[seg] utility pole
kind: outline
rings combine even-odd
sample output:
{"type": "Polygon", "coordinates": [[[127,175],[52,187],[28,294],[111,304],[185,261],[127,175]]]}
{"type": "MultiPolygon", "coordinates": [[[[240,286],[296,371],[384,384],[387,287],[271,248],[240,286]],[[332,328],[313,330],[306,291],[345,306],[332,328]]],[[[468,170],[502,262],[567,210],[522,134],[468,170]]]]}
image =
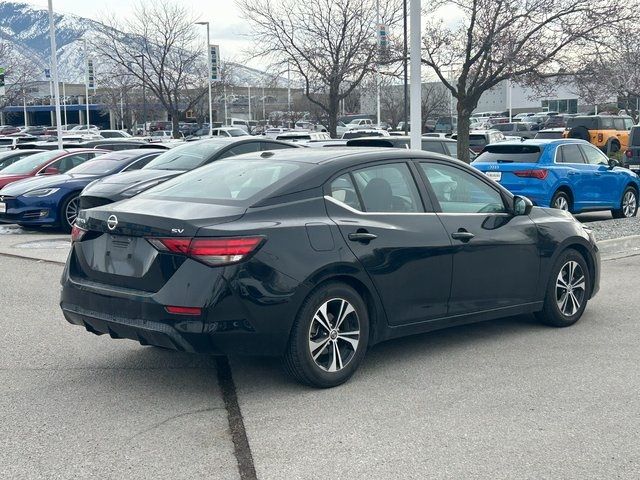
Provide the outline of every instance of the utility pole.
{"type": "Polygon", "coordinates": [[[403,0],[403,28],[404,32],[403,49],[403,67],[404,73],[403,94],[403,116],[404,134],[408,135],[408,59],[408,29],[407,6],[407,0],[403,0]]]}
{"type": "Polygon", "coordinates": [[[421,92],[421,0],[411,0],[410,5],[410,30],[411,34],[410,43],[410,80],[411,84],[410,99],[411,104],[410,113],[411,128],[410,139],[411,148],[417,150],[421,150],[422,145],[421,92]]]}
{"type": "Polygon", "coordinates": [[[143,136],[146,136],[147,132],[147,114],[146,91],[146,78],[145,63],[145,59],[144,54],[134,56],[134,58],[141,58],[142,74],[142,82],[143,104],[143,136]]]}
{"type": "Polygon", "coordinates": [[[208,67],[207,80],[208,89],[209,117],[209,136],[212,136],[213,125],[212,108],[212,89],[211,80],[212,71],[211,54],[210,31],[210,22],[195,22],[199,25],[206,25],[207,37],[207,63],[208,67]]]}
{"type": "Polygon", "coordinates": [[[25,127],[29,127],[28,122],[26,99],[26,91],[23,87],[22,91],[23,95],[23,113],[25,125],[25,127]]]}
{"type": "Polygon", "coordinates": [[[250,121],[252,120],[251,109],[251,89],[250,85],[247,85],[248,91],[248,120],[250,121]]]}
{"type": "MultiPolygon", "coordinates": [[[[56,86],[58,85],[58,78],[57,59],[56,52],[57,50],[55,36],[55,26],[53,14],[52,0],[48,0],[50,35],[51,61],[53,81],[56,86]]],[[[59,90],[57,87],[54,92],[55,98],[56,128],[58,149],[62,149],[62,128],[61,123],[60,100],[59,90]]]]}
{"type": "Polygon", "coordinates": [[[68,125],[67,120],[67,114],[66,95],[66,83],[62,81],[63,99],[64,121],[65,126],[67,126],[68,125]]]}
{"type": "Polygon", "coordinates": [[[381,49],[380,34],[380,11],[379,0],[376,0],[376,23],[377,45],[376,72],[375,76],[376,88],[376,101],[377,123],[379,128],[381,124],[381,105],[380,64],[381,49]]]}

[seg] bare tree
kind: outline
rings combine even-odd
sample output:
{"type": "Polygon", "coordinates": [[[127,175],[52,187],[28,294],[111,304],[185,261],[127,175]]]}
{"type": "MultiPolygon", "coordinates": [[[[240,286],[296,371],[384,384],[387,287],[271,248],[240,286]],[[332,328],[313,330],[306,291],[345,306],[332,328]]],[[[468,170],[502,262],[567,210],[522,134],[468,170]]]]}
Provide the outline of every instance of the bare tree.
{"type": "Polygon", "coordinates": [[[629,17],[627,8],[617,0],[509,0],[437,0],[429,5],[433,9],[453,5],[461,14],[461,21],[448,26],[431,14],[423,40],[423,62],[434,70],[436,75],[457,100],[458,130],[458,149],[462,159],[468,162],[470,116],[483,93],[507,79],[535,79],[567,76],[579,70],[592,51],[594,43],[609,35],[623,19],[629,17]]]}
{"type": "Polygon", "coordinates": [[[207,93],[203,50],[193,25],[196,19],[190,10],[182,4],[166,1],[153,3],[137,3],[130,17],[121,21],[112,16],[107,22],[109,29],[92,42],[93,48],[108,63],[137,79],[139,85],[144,84],[163,106],[172,119],[174,137],[178,135],[178,122],[182,114],[191,109],[196,102],[207,93]]]}
{"type": "Polygon", "coordinates": [[[440,82],[428,82],[422,84],[422,95],[421,102],[422,122],[424,126],[428,120],[430,120],[437,116],[448,115],[451,109],[450,93],[440,82]]]}
{"type": "Polygon", "coordinates": [[[34,63],[26,59],[19,53],[14,50],[9,43],[0,42],[0,66],[5,68],[5,96],[0,99],[0,110],[9,105],[21,104],[28,94],[30,88],[38,78],[40,73],[34,63]]]}
{"type": "MultiPolygon", "coordinates": [[[[302,2],[298,0],[236,0],[247,20],[251,23],[255,45],[254,56],[268,58],[284,72],[288,63],[296,77],[302,78],[306,97],[323,110],[328,117],[328,128],[331,135],[335,137],[340,102],[349,96],[375,68],[378,50],[375,34],[375,23],[376,17],[375,0],[319,0],[312,2],[302,2]]],[[[399,1],[380,2],[382,23],[392,27],[399,18],[399,1]]]]}

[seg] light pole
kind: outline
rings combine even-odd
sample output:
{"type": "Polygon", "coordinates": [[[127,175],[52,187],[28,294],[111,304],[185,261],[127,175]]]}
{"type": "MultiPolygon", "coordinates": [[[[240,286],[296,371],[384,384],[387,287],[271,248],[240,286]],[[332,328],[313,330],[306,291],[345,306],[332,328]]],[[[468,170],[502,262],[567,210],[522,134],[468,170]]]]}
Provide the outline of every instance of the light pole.
{"type": "Polygon", "coordinates": [[[89,62],[87,41],[85,37],[84,41],[85,59],[85,70],[86,68],[85,76],[86,74],[85,83],[85,95],[86,113],[86,117],[87,133],[89,133],[90,123],[89,97],[89,66],[88,62],[89,62]]]}
{"type": "Polygon", "coordinates": [[[145,62],[145,58],[143,54],[139,55],[135,55],[134,58],[140,58],[142,67],[142,81],[143,103],[143,136],[146,136],[147,132],[147,115],[146,92],[146,81],[145,62]]]}
{"type": "Polygon", "coordinates": [[[67,113],[66,94],[66,83],[62,81],[63,99],[64,118],[64,122],[65,126],[68,125],[67,120],[67,113]]]}
{"type": "Polygon", "coordinates": [[[207,74],[208,95],[209,117],[209,135],[212,136],[213,123],[212,116],[212,95],[211,76],[212,72],[211,57],[210,34],[210,22],[196,22],[196,24],[201,25],[206,25],[207,35],[207,49],[206,47],[208,71],[207,74]]]}
{"type": "Polygon", "coordinates": [[[403,48],[403,99],[403,125],[404,134],[408,135],[408,39],[407,6],[407,0],[403,0],[403,29],[404,33],[403,48]]]}
{"type": "Polygon", "coordinates": [[[411,127],[410,140],[411,148],[417,150],[421,150],[422,145],[421,92],[421,0],[411,0],[410,3],[410,100],[410,117],[411,127]]]}
{"type": "Polygon", "coordinates": [[[250,85],[247,85],[248,91],[248,120],[250,121],[252,120],[251,109],[251,89],[250,85]]]}
{"type": "Polygon", "coordinates": [[[380,53],[381,48],[380,41],[380,15],[379,0],[376,0],[376,21],[377,47],[376,70],[375,78],[376,86],[376,101],[377,123],[378,127],[380,127],[381,119],[381,100],[380,69],[380,53]]]}
{"type": "MultiPolygon", "coordinates": [[[[58,86],[58,78],[57,59],[56,52],[57,50],[55,36],[55,27],[53,13],[52,0],[48,0],[50,35],[51,57],[51,61],[53,81],[56,86],[58,86]]],[[[55,101],[56,127],[58,149],[62,149],[62,129],[61,122],[60,101],[59,88],[54,89],[55,101]]]]}

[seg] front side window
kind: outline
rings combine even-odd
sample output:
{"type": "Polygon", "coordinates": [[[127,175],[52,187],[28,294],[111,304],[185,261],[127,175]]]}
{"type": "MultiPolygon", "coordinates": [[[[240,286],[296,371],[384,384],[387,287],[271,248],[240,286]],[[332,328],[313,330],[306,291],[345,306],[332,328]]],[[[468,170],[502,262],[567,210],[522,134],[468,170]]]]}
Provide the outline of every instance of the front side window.
{"type": "Polygon", "coordinates": [[[561,163],[582,164],[586,163],[577,144],[572,145],[564,145],[559,148],[559,162],[561,163]]]}
{"type": "Polygon", "coordinates": [[[425,163],[420,164],[434,192],[443,213],[503,213],[507,211],[500,193],[484,182],[470,173],[458,168],[445,165],[425,163]]]}
{"type": "Polygon", "coordinates": [[[330,196],[338,201],[358,210],[362,210],[362,208],[354,185],[349,174],[345,174],[332,181],[330,188],[330,196]]]}
{"type": "Polygon", "coordinates": [[[581,145],[580,148],[586,159],[588,164],[595,165],[608,165],[608,157],[597,148],[585,145],[581,145]]]}
{"type": "Polygon", "coordinates": [[[407,165],[403,163],[393,163],[395,164],[379,165],[362,169],[354,172],[354,176],[356,184],[367,212],[396,213],[423,212],[416,184],[407,165]]]}
{"type": "Polygon", "coordinates": [[[231,148],[222,154],[219,158],[225,158],[239,155],[249,153],[253,153],[259,151],[260,143],[258,142],[250,142],[235,146],[231,148]]]}

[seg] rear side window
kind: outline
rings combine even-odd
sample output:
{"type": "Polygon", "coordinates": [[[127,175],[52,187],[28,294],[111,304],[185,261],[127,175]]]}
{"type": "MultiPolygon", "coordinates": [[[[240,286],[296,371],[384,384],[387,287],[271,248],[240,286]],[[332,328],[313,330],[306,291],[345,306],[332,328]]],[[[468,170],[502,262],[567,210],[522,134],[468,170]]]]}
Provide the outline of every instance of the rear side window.
{"type": "Polygon", "coordinates": [[[625,130],[630,130],[634,125],[633,120],[630,118],[624,118],[625,130]]]}
{"type": "Polygon", "coordinates": [[[498,144],[485,147],[483,153],[477,157],[476,162],[501,163],[538,163],[541,154],[541,150],[539,146],[523,144],[519,145],[505,145],[498,144]]]}
{"type": "Polygon", "coordinates": [[[557,161],[560,163],[565,163],[582,164],[586,163],[584,158],[581,153],[579,146],[575,144],[571,145],[566,145],[559,147],[559,149],[557,161]]]}
{"type": "Polygon", "coordinates": [[[448,152],[444,153],[456,159],[458,155],[457,150],[457,142],[443,142],[443,145],[447,151],[448,152]]]}
{"type": "Polygon", "coordinates": [[[471,147],[483,147],[488,144],[485,135],[472,135],[474,134],[470,135],[469,143],[471,147]]]}
{"type": "Polygon", "coordinates": [[[589,130],[598,130],[598,117],[570,117],[567,121],[566,127],[569,129],[581,126],[586,128],[589,130]]]}
{"type": "Polygon", "coordinates": [[[362,208],[354,185],[349,174],[345,174],[335,179],[330,186],[330,193],[331,197],[357,210],[362,210],[362,208]]]}
{"type": "Polygon", "coordinates": [[[614,123],[614,119],[610,117],[602,117],[601,120],[601,129],[604,130],[612,130],[615,128],[614,123]]]}
{"type": "Polygon", "coordinates": [[[625,126],[625,124],[624,119],[620,118],[616,118],[615,120],[614,118],[614,125],[616,130],[621,131],[627,130],[625,126]]]}
{"type": "Polygon", "coordinates": [[[219,158],[225,158],[238,155],[255,152],[259,151],[260,142],[249,142],[242,144],[238,145],[231,148],[222,154],[221,154],[219,158]]]}
{"type": "Polygon", "coordinates": [[[448,152],[445,152],[443,148],[442,142],[438,141],[429,141],[423,140],[422,143],[422,150],[424,151],[428,151],[436,153],[444,154],[448,154],[448,152]]]}
{"type": "Polygon", "coordinates": [[[406,164],[402,163],[379,165],[359,170],[353,173],[356,184],[367,212],[397,213],[418,212],[424,211],[421,204],[416,184],[406,164]]]}

